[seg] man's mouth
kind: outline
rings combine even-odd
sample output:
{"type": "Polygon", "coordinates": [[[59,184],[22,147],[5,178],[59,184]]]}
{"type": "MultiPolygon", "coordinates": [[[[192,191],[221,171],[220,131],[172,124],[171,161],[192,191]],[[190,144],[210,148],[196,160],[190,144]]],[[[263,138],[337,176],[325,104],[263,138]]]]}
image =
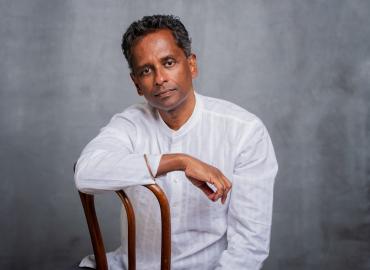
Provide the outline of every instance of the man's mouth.
{"type": "Polygon", "coordinates": [[[167,90],[162,90],[154,94],[155,97],[165,97],[172,94],[173,91],[177,89],[165,89],[167,90]]]}

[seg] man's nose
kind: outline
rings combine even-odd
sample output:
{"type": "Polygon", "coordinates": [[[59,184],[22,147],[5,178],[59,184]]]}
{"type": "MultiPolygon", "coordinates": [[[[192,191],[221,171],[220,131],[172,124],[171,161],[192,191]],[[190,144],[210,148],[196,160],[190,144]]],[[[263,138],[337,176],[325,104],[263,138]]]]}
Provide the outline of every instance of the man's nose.
{"type": "Polygon", "coordinates": [[[166,73],[163,69],[164,68],[157,68],[155,74],[155,83],[158,87],[159,86],[163,85],[164,82],[167,82],[166,73]]]}

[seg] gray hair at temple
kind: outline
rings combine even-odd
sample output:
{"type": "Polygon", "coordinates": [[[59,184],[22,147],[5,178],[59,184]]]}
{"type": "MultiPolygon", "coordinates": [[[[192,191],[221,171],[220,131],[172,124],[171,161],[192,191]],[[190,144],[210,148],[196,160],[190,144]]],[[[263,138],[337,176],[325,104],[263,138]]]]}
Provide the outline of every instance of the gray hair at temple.
{"type": "Polygon", "coordinates": [[[171,15],[153,15],[151,16],[145,16],[140,20],[133,22],[128,28],[124,34],[122,40],[121,48],[131,70],[132,71],[133,67],[132,58],[132,54],[131,49],[137,39],[146,35],[152,32],[162,29],[169,29],[172,33],[175,39],[178,46],[183,50],[186,57],[189,57],[191,53],[191,40],[185,27],[182,23],[178,17],[171,15]]]}

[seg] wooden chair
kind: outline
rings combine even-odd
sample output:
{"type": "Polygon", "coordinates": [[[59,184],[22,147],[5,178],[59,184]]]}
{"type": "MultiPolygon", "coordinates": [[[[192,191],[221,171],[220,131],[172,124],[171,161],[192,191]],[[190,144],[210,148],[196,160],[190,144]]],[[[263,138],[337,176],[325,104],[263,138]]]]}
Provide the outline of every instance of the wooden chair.
{"type": "MultiPolygon", "coordinates": [[[[96,266],[98,270],[108,270],[106,254],[104,244],[95,210],[94,199],[94,195],[79,192],[80,198],[82,203],[88,226],[96,262],[96,266]]],[[[165,194],[159,186],[155,184],[143,185],[147,188],[156,196],[160,206],[162,226],[161,259],[161,270],[170,270],[171,256],[171,239],[170,216],[170,208],[165,194]]],[[[135,214],[131,203],[124,190],[116,191],[125,208],[128,222],[128,264],[129,270],[135,270],[136,266],[135,235],[136,235],[135,228],[135,214]]]]}

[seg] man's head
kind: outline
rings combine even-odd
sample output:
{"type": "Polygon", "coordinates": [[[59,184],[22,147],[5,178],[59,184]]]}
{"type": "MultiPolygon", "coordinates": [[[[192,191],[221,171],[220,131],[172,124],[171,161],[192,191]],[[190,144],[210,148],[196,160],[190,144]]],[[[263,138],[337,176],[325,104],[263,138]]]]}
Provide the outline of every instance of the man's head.
{"type": "Polygon", "coordinates": [[[170,30],[175,40],[177,45],[182,49],[186,57],[189,57],[191,53],[191,40],[185,27],[180,20],[176,17],[172,15],[154,15],[150,16],[145,16],[140,20],[133,22],[128,28],[123,36],[121,47],[125,57],[132,72],[133,67],[132,58],[132,48],[139,39],[152,32],[157,31],[162,29],[166,29],[170,30]]]}
{"type": "Polygon", "coordinates": [[[132,23],[124,35],[122,45],[125,55],[129,63],[131,70],[131,77],[136,87],[138,94],[145,97],[148,102],[161,113],[168,112],[176,112],[183,114],[191,112],[195,103],[194,91],[192,81],[197,74],[196,56],[190,51],[190,41],[187,31],[181,22],[176,18],[172,16],[154,15],[156,16],[146,16],[142,20],[132,23]]]}

